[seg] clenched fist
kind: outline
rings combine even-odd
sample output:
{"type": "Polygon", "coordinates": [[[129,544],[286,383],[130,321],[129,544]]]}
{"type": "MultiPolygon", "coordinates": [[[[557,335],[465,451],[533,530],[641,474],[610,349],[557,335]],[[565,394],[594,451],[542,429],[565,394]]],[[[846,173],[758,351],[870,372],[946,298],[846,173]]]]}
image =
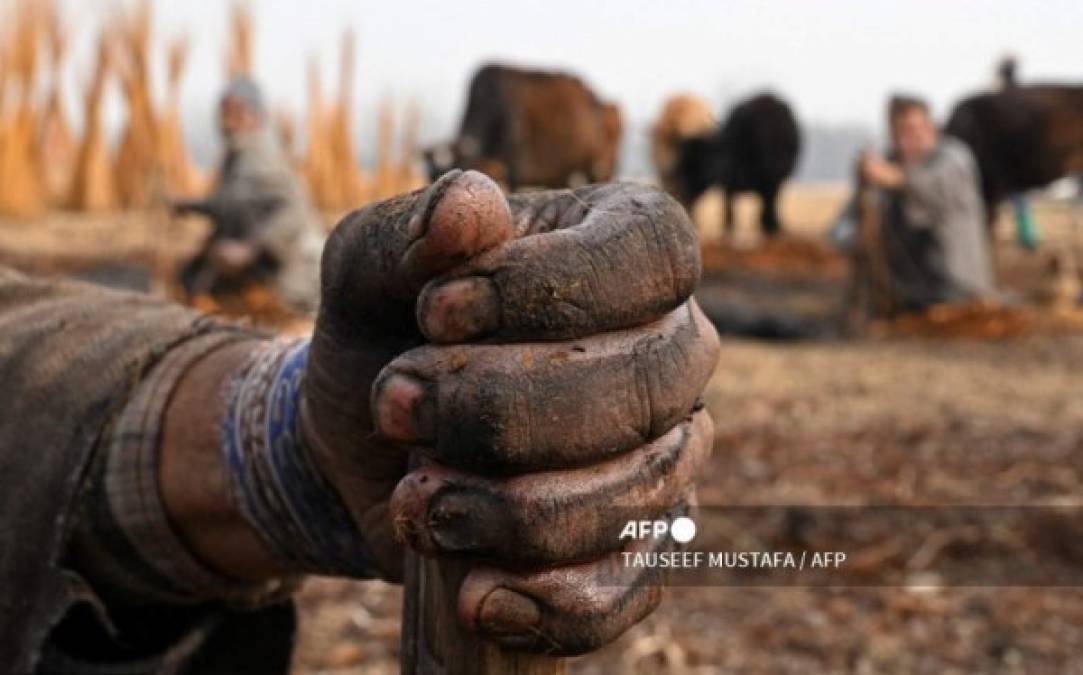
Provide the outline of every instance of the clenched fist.
{"type": "Polygon", "coordinates": [[[660,599],[657,587],[647,584],[610,585],[602,582],[619,560],[619,506],[648,518],[670,512],[690,499],[693,479],[711,451],[712,424],[698,400],[719,354],[716,332],[690,297],[700,275],[699,247],[687,216],[676,202],[656,189],[629,183],[506,197],[482,174],[451,172],[426,189],[367,207],[346,217],[333,232],[323,257],[321,306],[300,391],[300,438],[340,497],[384,576],[400,577],[404,543],[426,556],[454,556],[475,562],[459,590],[460,616],[470,627],[515,648],[578,654],[606,643],[651,611],[660,599]],[[410,455],[424,458],[411,468],[410,455]]]}

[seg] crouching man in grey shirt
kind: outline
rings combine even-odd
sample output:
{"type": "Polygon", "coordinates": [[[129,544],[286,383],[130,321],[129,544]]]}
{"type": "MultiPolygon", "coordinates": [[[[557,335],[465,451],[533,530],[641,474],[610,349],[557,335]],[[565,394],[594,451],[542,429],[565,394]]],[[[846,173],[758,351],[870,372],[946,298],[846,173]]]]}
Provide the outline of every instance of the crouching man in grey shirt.
{"type": "Polygon", "coordinates": [[[970,150],[956,139],[941,137],[931,118],[927,104],[918,98],[897,95],[891,99],[888,112],[892,143],[891,150],[887,158],[868,152],[860,160],[859,172],[865,182],[882,190],[881,236],[884,259],[890,278],[892,300],[899,311],[916,310],[938,303],[969,301],[993,296],[995,292],[986,221],[980,194],[978,169],[970,150]]]}

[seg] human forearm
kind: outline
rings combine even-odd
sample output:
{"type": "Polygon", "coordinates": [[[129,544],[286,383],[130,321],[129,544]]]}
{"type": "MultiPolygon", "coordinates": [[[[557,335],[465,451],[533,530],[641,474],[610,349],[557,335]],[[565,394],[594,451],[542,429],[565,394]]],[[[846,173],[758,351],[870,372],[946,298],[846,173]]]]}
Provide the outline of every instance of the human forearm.
{"type": "Polygon", "coordinates": [[[299,437],[299,385],[307,363],[308,339],[266,339],[256,334],[233,332],[227,340],[213,336],[177,345],[150,370],[103,437],[99,463],[83,506],[84,517],[73,547],[73,565],[108,602],[181,605],[219,601],[229,605],[256,606],[282,598],[305,573],[376,577],[365,539],[299,437]]]}
{"type": "MultiPolygon", "coordinates": [[[[454,593],[461,621],[507,647],[568,654],[585,652],[613,639],[657,605],[661,593],[644,570],[629,570],[618,589],[605,590],[625,544],[617,537],[622,517],[597,507],[616,504],[655,518],[686,507],[710,449],[711,423],[697,401],[718,357],[718,336],[690,298],[700,274],[700,260],[692,226],[676,201],[650,188],[628,184],[604,185],[508,201],[492,181],[477,173],[451,172],[427,188],[354,212],[335,228],[323,256],[321,306],[311,341],[252,337],[194,360],[172,387],[162,431],[133,425],[141,453],[159,470],[149,494],[163,503],[154,535],[175,530],[184,541],[170,549],[205,565],[201,579],[223,577],[257,599],[290,591],[289,578],[303,573],[401,579],[405,543],[423,554],[469,560],[469,569],[454,593]]],[[[232,598],[229,587],[188,584],[197,599],[232,598]]]]}
{"type": "Polygon", "coordinates": [[[874,154],[868,154],[861,160],[861,172],[864,179],[873,186],[888,190],[899,190],[905,186],[907,179],[907,174],[903,167],[874,154]]]}
{"type": "Polygon", "coordinates": [[[308,573],[363,577],[378,575],[364,534],[302,438],[300,389],[308,364],[309,340],[282,338],[240,345],[205,358],[179,385],[164,427],[162,472],[163,500],[170,515],[198,555],[218,569],[239,579],[256,580],[308,573]]]}
{"type": "Polygon", "coordinates": [[[282,594],[281,574],[268,572],[259,563],[258,549],[245,548],[245,527],[222,494],[221,467],[215,465],[214,449],[219,447],[212,419],[221,414],[222,402],[214,387],[231,369],[229,362],[236,355],[257,350],[264,342],[257,334],[223,326],[206,334],[175,344],[141,375],[123,407],[103,430],[80,500],[80,518],[71,547],[70,563],[108,604],[192,604],[215,600],[244,606],[259,604],[282,594]],[[230,551],[243,551],[241,571],[251,566],[253,573],[238,575],[238,567],[222,563],[230,551]],[[223,555],[218,548],[225,541],[230,546],[223,555]],[[206,538],[216,542],[212,547],[203,544],[206,538]],[[176,494],[186,498],[178,504],[176,494]]]}
{"type": "Polygon", "coordinates": [[[212,353],[196,363],[179,382],[165,414],[161,446],[160,482],[162,499],[169,517],[195,554],[213,568],[238,579],[259,580],[281,576],[290,571],[273,557],[230,500],[220,446],[222,421],[226,404],[223,394],[227,383],[244,364],[254,349],[260,348],[264,341],[252,340],[228,346],[212,353]]]}

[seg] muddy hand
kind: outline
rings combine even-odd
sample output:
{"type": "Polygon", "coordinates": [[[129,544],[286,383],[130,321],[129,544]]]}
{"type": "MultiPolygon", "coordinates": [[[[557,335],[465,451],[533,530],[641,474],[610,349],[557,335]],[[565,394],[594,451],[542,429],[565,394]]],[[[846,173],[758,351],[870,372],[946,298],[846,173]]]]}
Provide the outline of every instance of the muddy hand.
{"type": "Polygon", "coordinates": [[[406,471],[407,457],[401,449],[374,437],[370,395],[371,387],[381,369],[397,356],[425,341],[414,320],[417,295],[429,280],[512,236],[511,216],[504,196],[493,182],[480,173],[454,171],[427,188],[366,207],[345,217],[335,228],[326,245],[321,267],[321,302],[302,391],[301,434],[325,474],[339,491],[387,579],[401,579],[403,550],[392,535],[387,506],[388,497],[406,471]]]}
{"type": "Polygon", "coordinates": [[[513,648],[560,654],[581,653],[607,643],[652,610],[660,598],[659,587],[621,568],[619,531],[630,510],[643,519],[664,515],[690,498],[693,479],[711,452],[712,424],[697,402],[717,359],[718,343],[714,329],[689,297],[699,277],[699,250],[686,215],[668,196],[644,186],[619,184],[510,198],[514,236],[426,283],[418,296],[416,322],[432,343],[404,352],[384,367],[372,390],[373,423],[380,438],[399,443],[397,461],[418,448],[429,460],[398,483],[390,507],[398,536],[423,554],[460,557],[476,561],[459,591],[459,613],[469,626],[513,648]]]}

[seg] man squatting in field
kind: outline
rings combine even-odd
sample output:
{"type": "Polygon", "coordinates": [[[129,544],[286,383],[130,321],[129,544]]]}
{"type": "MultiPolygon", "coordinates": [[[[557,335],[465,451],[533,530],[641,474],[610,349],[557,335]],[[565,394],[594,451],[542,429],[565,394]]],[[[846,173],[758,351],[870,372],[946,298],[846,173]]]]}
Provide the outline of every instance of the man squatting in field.
{"type": "Polygon", "coordinates": [[[237,77],[228,85],[219,105],[219,129],[226,148],[215,189],[202,200],[177,202],[173,209],[179,213],[198,213],[213,220],[213,230],[197,255],[180,271],[180,282],[189,295],[226,292],[250,281],[266,283],[291,307],[302,312],[314,312],[319,298],[318,274],[320,254],[324,241],[324,226],[319,215],[309,200],[299,179],[278,145],[267,123],[267,112],[261,91],[253,81],[245,77],[237,77]]]}
{"type": "MultiPolygon", "coordinates": [[[[311,339],[275,338],[147,297],[0,273],[0,483],[0,664],[12,672],[282,672],[287,667],[294,621],[290,596],[305,574],[400,580],[406,544],[425,555],[465,557],[473,562],[458,591],[460,619],[471,629],[515,649],[574,655],[607,643],[650,612],[661,599],[650,570],[621,568],[620,517],[602,506],[632,507],[645,518],[664,516],[687,502],[712,445],[712,423],[698,400],[717,359],[718,337],[690,296],[700,275],[699,248],[686,214],[669,196],[645,185],[610,184],[508,197],[480,173],[454,171],[427,188],[364,208],[346,217],[331,234],[323,256],[319,313],[311,339]],[[426,461],[408,469],[408,452],[422,452],[426,461]],[[612,584],[617,568],[627,583],[612,584]]],[[[649,550],[669,544],[651,539],[629,545],[649,550]]]]}
{"type": "MultiPolygon", "coordinates": [[[[917,310],[939,303],[967,301],[992,296],[995,292],[986,223],[976,162],[966,145],[952,138],[940,136],[924,101],[910,96],[895,96],[889,102],[888,119],[892,140],[891,154],[886,158],[870,151],[861,157],[859,168],[862,178],[870,185],[881,189],[881,228],[882,252],[890,277],[892,299],[900,310],[917,310]]],[[[857,203],[856,198],[846,209],[841,219],[844,228],[853,232],[856,225],[857,203]]]]}

